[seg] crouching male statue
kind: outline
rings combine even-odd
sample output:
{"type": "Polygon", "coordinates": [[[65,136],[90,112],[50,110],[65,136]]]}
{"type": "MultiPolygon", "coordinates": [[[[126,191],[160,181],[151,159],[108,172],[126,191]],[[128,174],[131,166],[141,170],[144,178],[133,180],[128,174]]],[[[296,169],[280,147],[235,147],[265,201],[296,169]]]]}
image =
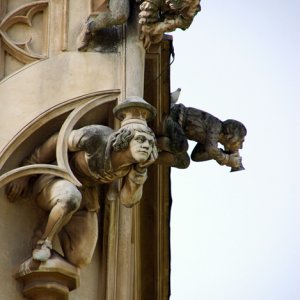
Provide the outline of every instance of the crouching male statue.
{"type": "MultiPolygon", "coordinates": [[[[58,233],[65,259],[76,266],[81,267],[89,263],[91,259],[97,242],[98,232],[97,214],[99,209],[97,186],[101,184],[108,184],[115,185],[117,179],[123,178],[122,186],[118,195],[120,202],[127,207],[131,207],[141,200],[143,185],[147,177],[147,167],[154,163],[157,157],[157,151],[154,132],[147,126],[146,121],[154,117],[156,109],[141,98],[132,97],[119,104],[114,110],[115,115],[122,120],[120,129],[115,131],[108,127],[100,125],[90,125],[72,131],[68,140],[68,148],[70,156],[70,165],[75,175],[82,183],[82,187],[78,188],[72,183],[64,179],[48,175],[40,175],[35,178],[29,177],[23,177],[8,184],[6,190],[7,197],[12,201],[29,195],[35,199],[39,207],[48,212],[49,216],[44,231],[34,247],[32,255],[34,260],[45,261],[51,257],[52,244],[54,236],[58,233]]],[[[39,147],[24,161],[23,165],[55,162],[56,157],[55,153],[58,134],[55,134],[39,147]]]]}
{"type": "Polygon", "coordinates": [[[170,114],[165,118],[164,125],[164,137],[158,138],[158,147],[164,152],[160,154],[160,159],[162,158],[174,167],[181,168],[187,168],[190,163],[190,158],[186,151],[188,150],[188,139],[197,142],[197,143],[191,154],[191,159],[196,162],[214,159],[221,165],[225,165],[231,167],[231,171],[244,170],[239,153],[239,149],[242,149],[244,140],[247,133],[246,127],[241,122],[230,119],[223,122],[207,112],[191,107],[186,107],[182,104],[175,104],[171,107],[170,114]],[[218,143],[223,145],[224,149],[218,147],[218,143]]]}

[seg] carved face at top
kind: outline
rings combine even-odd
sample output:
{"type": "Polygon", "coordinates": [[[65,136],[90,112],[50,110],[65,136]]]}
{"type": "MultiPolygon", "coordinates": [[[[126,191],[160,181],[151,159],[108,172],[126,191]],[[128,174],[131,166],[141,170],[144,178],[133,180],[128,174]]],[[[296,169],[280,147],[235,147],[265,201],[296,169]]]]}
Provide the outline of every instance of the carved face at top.
{"type": "Polygon", "coordinates": [[[132,156],[136,162],[141,163],[147,161],[155,145],[154,137],[148,133],[139,131],[136,131],[134,136],[130,142],[129,144],[129,148],[132,156]]]}

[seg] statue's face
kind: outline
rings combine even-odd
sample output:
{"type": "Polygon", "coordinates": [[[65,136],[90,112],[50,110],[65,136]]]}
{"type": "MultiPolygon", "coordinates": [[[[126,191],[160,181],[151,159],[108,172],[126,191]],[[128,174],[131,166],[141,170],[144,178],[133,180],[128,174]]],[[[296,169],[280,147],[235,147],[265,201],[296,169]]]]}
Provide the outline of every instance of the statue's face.
{"type": "Polygon", "coordinates": [[[139,131],[136,131],[134,136],[132,140],[130,141],[129,146],[130,151],[132,156],[136,161],[136,162],[141,163],[147,161],[155,145],[154,137],[151,135],[147,133],[139,131]]]}
{"type": "Polygon", "coordinates": [[[232,139],[229,141],[227,141],[224,145],[226,151],[228,151],[233,152],[238,151],[238,150],[243,148],[244,138],[240,139],[242,138],[235,138],[237,139],[232,139]]]}

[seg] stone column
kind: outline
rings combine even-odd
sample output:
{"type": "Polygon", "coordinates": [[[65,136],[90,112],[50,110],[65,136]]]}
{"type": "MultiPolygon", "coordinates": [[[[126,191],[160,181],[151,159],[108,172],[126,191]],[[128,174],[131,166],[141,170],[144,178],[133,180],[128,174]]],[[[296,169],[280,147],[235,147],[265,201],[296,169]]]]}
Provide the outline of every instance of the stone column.
{"type": "MultiPolygon", "coordinates": [[[[118,286],[116,299],[121,300],[132,300],[134,292],[134,277],[136,261],[135,262],[134,250],[137,246],[136,242],[133,244],[133,222],[137,227],[140,221],[136,219],[139,214],[133,212],[139,210],[139,205],[129,209],[121,205],[120,209],[119,230],[118,272],[117,277],[118,286]]],[[[125,65],[125,78],[126,82],[125,89],[125,97],[134,96],[144,97],[144,89],[145,52],[142,41],[139,39],[138,16],[139,11],[138,4],[134,3],[135,8],[131,10],[131,17],[127,25],[126,36],[125,65]]]]}

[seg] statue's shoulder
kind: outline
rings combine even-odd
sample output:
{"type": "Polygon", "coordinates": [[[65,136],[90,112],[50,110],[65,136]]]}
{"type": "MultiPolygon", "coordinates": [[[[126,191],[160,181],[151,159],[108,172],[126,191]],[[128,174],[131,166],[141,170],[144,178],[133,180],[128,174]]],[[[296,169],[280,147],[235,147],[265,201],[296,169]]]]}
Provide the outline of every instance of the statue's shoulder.
{"type": "Polygon", "coordinates": [[[107,126],[101,125],[96,125],[98,124],[94,125],[90,125],[82,127],[76,130],[75,129],[76,133],[75,132],[77,142],[77,146],[81,149],[91,153],[99,149],[100,148],[105,148],[105,147],[108,142],[110,136],[114,133],[113,129],[107,126]]]}
{"type": "Polygon", "coordinates": [[[82,132],[83,135],[85,135],[89,137],[103,137],[103,138],[107,137],[115,131],[113,129],[109,127],[104,125],[94,124],[95,125],[90,125],[82,127],[79,129],[78,130],[82,132]]]}

